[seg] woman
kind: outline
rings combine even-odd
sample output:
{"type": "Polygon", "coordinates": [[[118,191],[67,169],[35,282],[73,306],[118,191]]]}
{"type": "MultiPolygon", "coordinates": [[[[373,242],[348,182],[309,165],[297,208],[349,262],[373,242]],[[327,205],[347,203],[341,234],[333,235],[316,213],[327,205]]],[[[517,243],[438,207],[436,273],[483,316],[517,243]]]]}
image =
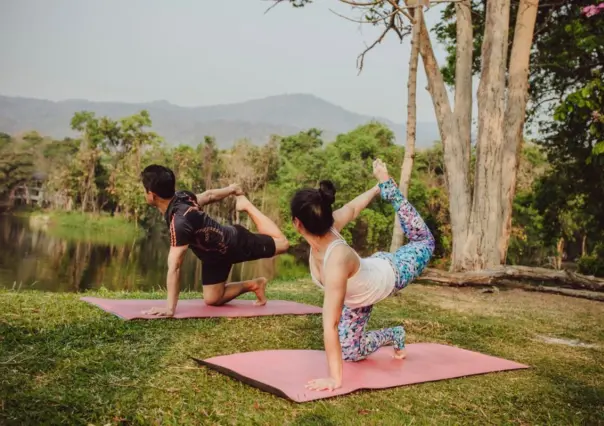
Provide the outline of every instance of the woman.
{"type": "Polygon", "coordinates": [[[335,188],[330,181],[322,181],[319,189],[302,189],[295,194],[291,202],[291,213],[295,227],[310,245],[309,268],[314,282],[324,290],[323,322],[325,351],[327,355],[330,377],[310,381],[305,387],[315,390],[332,390],[341,387],[343,360],[350,361],[362,360],[382,346],[394,345],[394,358],[405,358],[405,329],[401,326],[365,332],[373,305],[404,288],[424,270],[434,251],[434,239],[429,229],[415,209],[401,193],[395,183],[389,176],[385,164],[379,159],[373,162],[373,173],[379,184],[332,213],[332,205],[335,200],[335,188]],[[357,216],[378,194],[393,205],[403,229],[410,242],[398,249],[395,253],[379,252],[367,258],[361,258],[342,238],[339,231],[357,216]]]}

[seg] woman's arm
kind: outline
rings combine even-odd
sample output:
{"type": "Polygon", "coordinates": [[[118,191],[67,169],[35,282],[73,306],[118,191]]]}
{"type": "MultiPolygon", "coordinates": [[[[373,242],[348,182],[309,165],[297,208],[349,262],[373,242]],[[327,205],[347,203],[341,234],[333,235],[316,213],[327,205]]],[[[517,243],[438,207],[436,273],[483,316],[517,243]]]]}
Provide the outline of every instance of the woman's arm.
{"type": "Polygon", "coordinates": [[[347,280],[350,274],[351,264],[348,259],[348,254],[347,249],[338,247],[334,250],[329,260],[329,268],[326,268],[324,280],[325,292],[323,307],[323,325],[324,343],[330,377],[310,381],[306,387],[315,390],[332,390],[342,387],[342,372],[343,366],[341,345],[339,339],[338,328],[345,297],[347,280]]]}
{"type": "Polygon", "coordinates": [[[380,194],[380,190],[377,185],[369,190],[353,199],[341,208],[337,210],[333,213],[334,221],[334,228],[339,232],[349,223],[358,217],[362,210],[367,207],[376,196],[380,194]]]}

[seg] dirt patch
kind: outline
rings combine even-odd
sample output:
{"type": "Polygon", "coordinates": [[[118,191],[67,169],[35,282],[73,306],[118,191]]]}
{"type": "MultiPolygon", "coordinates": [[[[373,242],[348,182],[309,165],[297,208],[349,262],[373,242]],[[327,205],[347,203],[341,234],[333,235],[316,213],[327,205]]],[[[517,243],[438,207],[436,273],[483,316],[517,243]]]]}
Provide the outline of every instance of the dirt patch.
{"type": "Polygon", "coordinates": [[[547,343],[564,345],[574,347],[597,348],[599,345],[585,343],[580,341],[576,339],[569,339],[559,338],[548,336],[538,335],[535,339],[547,343]]]}

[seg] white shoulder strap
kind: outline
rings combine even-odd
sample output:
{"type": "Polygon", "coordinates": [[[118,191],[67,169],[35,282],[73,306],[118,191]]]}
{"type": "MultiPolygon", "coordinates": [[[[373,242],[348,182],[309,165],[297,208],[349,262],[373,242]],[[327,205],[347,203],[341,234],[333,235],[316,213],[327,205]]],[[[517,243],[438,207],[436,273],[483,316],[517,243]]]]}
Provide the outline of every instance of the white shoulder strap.
{"type": "Polygon", "coordinates": [[[334,240],[328,247],[325,253],[323,264],[323,270],[325,270],[325,266],[328,258],[334,248],[339,245],[347,245],[346,241],[342,239],[337,239],[339,240],[334,240]]]}

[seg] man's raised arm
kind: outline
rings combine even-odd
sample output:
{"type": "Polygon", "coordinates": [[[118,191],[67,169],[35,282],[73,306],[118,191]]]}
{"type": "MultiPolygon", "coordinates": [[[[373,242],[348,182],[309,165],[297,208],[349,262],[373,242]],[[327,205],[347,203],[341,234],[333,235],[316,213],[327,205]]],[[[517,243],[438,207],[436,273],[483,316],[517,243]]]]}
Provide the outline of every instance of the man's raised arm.
{"type": "Polygon", "coordinates": [[[227,187],[223,188],[207,190],[200,194],[197,194],[197,203],[201,206],[217,202],[231,195],[243,195],[244,193],[239,185],[240,184],[232,184],[227,187]]]}

